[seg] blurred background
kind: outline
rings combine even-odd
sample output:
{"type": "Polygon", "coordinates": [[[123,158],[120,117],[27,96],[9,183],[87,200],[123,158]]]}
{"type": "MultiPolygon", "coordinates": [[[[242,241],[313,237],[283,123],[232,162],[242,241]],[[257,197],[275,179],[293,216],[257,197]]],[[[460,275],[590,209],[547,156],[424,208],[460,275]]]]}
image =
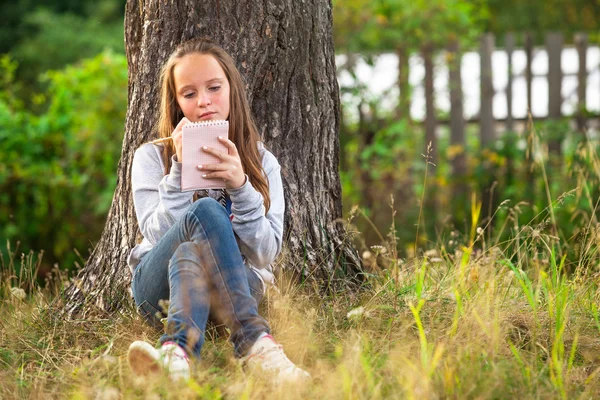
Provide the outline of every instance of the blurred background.
{"type": "MultiPolygon", "coordinates": [[[[442,246],[451,255],[467,235],[472,243],[477,225],[486,231],[484,244],[506,243],[524,228],[555,237],[570,261],[578,260],[578,243],[593,220],[597,223],[599,192],[597,168],[598,118],[600,111],[600,55],[599,42],[600,0],[517,1],[513,0],[424,0],[334,1],[334,33],[343,112],[341,166],[345,210],[361,206],[354,223],[365,239],[364,249],[378,242],[396,240],[400,256],[413,256],[416,250],[442,246]]],[[[516,242],[504,249],[509,257],[516,242]]]]}
{"type": "MultiPolygon", "coordinates": [[[[511,235],[511,226],[528,226],[555,234],[572,253],[588,221],[597,220],[598,182],[598,121],[600,114],[600,0],[484,0],[472,1],[450,0],[333,0],[334,34],[342,110],[340,168],[345,216],[354,215],[353,224],[363,234],[360,244],[364,249],[395,239],[400,256],[409,256],[442,242],[451,252],[455,237],[469,235],[477,204],[481,204],[481,222],[498,242],[511,235]]],[[[127,103],[127,70],[123,41],[124,0],[18,0],[0,5],[3,21],[0,33],[0,254],[6,257],[7,245],[21,253],[44,251],[41,274],[56,266],[66,270],[82,265],[101,233],[115,188],[127,103]]]]}

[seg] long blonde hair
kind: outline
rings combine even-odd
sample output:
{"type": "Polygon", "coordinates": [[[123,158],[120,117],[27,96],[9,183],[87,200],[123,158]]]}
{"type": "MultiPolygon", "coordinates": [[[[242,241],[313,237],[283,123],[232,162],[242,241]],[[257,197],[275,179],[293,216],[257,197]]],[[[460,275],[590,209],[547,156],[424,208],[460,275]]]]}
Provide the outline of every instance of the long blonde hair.
{"type": "MultiPolygon", "coordinates": [[[[263,196],[266,213],[270,207],[269,186],[262,164],[258,148],[259,134],[250,112],[242,78],[231,56],[212,40],[205,38],[195,38],[179,44],[171,55],[161,71],[161,98],[160,113],[157,125],[157,129],[159,138],[169,138],[178,123],[184,115],[177,102],[173,71],[178,61],[185,56],[194,53],[213,56],[223,69],[230,86],[229,138],[235,145],[238,151],[244,171],[255,189],[263,196]]],[[[173,141],[163,141],[163,163],[165,167],[165,175],[169,174],[171,166],[170,160],[175,152],[173,141]]]]}

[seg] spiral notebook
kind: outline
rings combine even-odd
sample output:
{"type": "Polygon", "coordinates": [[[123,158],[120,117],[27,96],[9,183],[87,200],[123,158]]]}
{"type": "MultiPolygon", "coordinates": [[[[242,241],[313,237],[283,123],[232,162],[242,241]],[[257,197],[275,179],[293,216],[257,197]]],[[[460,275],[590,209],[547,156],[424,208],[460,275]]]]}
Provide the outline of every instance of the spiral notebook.
{"type": "Polygon", "coordinates": [[[182,165],[181,188],[182,191],[187,191],[207,189],[220,189],[225,188],[224,182],[219,179],[206,179],[201,176],[208,171],[202,171],[197,168],[198,165],[214,164],[221,163],[219,158],[203,151],[201,147],[206,146],[228,154],[228,148],[218,140],[218,136],[228,137],[229,122],[225,120],[210,120],[212,121],[188,123],[182,127],[182,155],[183,161],[182,165]]]}

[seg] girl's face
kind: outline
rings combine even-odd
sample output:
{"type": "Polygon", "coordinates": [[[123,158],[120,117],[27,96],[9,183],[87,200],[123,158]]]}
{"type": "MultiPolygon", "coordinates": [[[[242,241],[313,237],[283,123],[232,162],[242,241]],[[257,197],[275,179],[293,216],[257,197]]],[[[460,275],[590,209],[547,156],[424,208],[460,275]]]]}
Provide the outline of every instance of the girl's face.
{"type": "Polygon", "coordinates": [[[219,63],[212,55],[196,53],[191,53],[181,58],[174,67],[173,73],[177,102],[185,117],[192,122],[211,120],[225,120],[229,117],[230,106],[229,102],[230,86],[225,74],[219,63]]]}

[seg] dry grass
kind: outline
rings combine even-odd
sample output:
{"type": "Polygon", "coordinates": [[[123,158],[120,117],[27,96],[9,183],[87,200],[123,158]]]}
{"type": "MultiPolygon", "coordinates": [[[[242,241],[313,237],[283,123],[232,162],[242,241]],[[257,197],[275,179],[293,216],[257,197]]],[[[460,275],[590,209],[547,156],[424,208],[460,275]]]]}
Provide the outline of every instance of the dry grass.
{"type": "MultiPolygon", "coordinates": [[[[586,274],[569,277],[559,274],[553,278],[551,260],[536,269],[527,269],[528,277],[517,267],[511,269],[499,248],[491,246],[488,251],[471,254],[467,247],[448,255],[442,246],[423,257],[407,261],[394,259],[394,251],[378,249],[368,288],[360,293],[339,293],[327,299],[281,278],[278,292],[272,290],[262,309],[290,358],[310,371],[315,380],[306,387],[271,387],[268,383],[245,376],[232,357],[231,346],[222,338],[208,338],[201,361],[195,365],[194,379],[185,384],[174,385],[164,376],[149,380],[135,378],[127,368],[126,349],[133,340],[142,339],[155,342],[159,335],[129,309],[115,318],[67,322],[54,319],[47,306],[61,285],[43,289],[16,275],[14,261],[3,265],[0,341],[0,398],[84,398],[107,399],[132,398],[346,398],[350,399],[405,398],[589,398],[600,396],[600,347],[598,317],[598,284],[591,265],[586,274]],[[26,288],[30,294],[22,298],[19,287],[26,288]]],[[[35,254],[20,259],[21,267],[35,269],[35,254]]]]}
{"type": "MultiPolygon", "coordinates": [[[[231,346],[222,338],[209,337],[189,383],[174,385],[164,375],[150,379],[136,379],[126,365],[126,350],[133,340],[157,341],[159,335],[129,308],[111,318],[68,322],[55,319],[47,307],[65,283],[59,272],[43,289],[34,283],[40,255],[31,254],[18,258],[16,250],[0,264],[0,398],[80,398],[109,399],[132,398],[202,398],[285,399],[308,398],[345,399],[413,398],[417,399],[600,398],[600,255],[600,226],[593,211],[581,229],[579,258],[566,274],[560,236],[535,226],[516,226],[519,203],[508,211],[507,225],[514,232],[511,241],[500,243],[479,222],[480,206],[473,200],[471,211],[472,227],[466,236],[455,233],[423,254],[404,261],[397,257],[395,237],[389,236],[383,244],[362,253],[368,278],[362,291],[323,294],[280,277],[277,291],[271,290],[261,310],[271,324],[274,335],[282,343],[289,357],[312,373],[313,383],[300,387],[273,387],[266,382],[245,376],[233,358],[231,346]]],[[[600,163],[595,153],[591,163],[596,175],[600,177],[600,163]]],[[[545,220],[553,221],[552,205],[548,207],[545,220]]],[[[582,181],[583,195],[590,192],[582,181]]]]}

